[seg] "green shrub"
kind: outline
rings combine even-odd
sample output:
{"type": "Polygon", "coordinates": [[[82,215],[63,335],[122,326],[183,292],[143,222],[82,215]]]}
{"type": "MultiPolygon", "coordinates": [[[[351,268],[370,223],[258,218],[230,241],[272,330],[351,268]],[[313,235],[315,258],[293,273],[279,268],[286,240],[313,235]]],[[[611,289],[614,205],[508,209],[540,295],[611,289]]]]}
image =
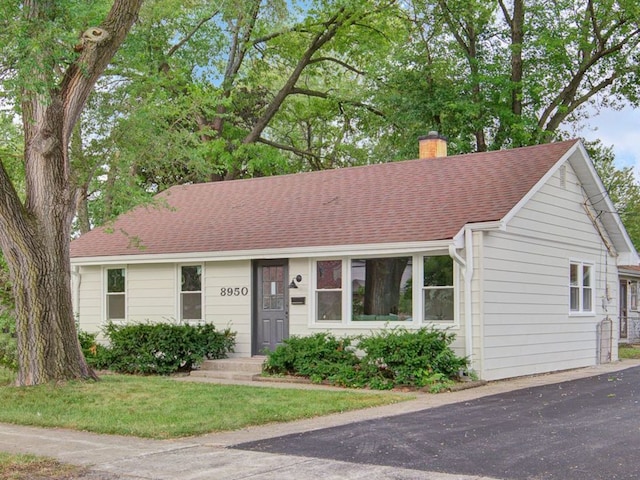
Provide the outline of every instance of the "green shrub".
{"type": "Polygon", "coordinates": [[[455,338],[454,334],[445,331],[425,327],[415,331],[409,331],[404,328],[398,328],[377,332],[369,336],[361,337],[358,348],[365,352],[362,363],[377,370],[379,378],[386,379],[395,386],[406,385],[424,387],[432,382],[435,374],[441,375],[445,378],[454,378],[461,369],[467,369],[467,360],[459,357],[449,348],[455,338]]]}
{"type": "Polygon", "coordinates": [[[204,359],[225,358],[228,353],[233,351],[235,344],[235,333],[229,330],[217,331],[213,325],[209,324],[193,326],[164,323],[153,323],[122,325],[110,324],[104,329],[110,344],[108,355],[110,369],[123,373],[154,374],[169,374],[180,371],[188,371],[204,359]]]}
{"type": "Polygon", "coordinates": [[[89,333],[82,331],[78,331],[78,337],[83,354],[88,364],[95,369],[105,369],[109,368],[111,362],[109,349],[96,341],[97,333],[89,333]]]}
{"type": "Polygon", "coordinates": [[[272,352],[268,352],[264,367],[264,372],[272,374],[284,374],[306,376],[316,383],[319,383],[338,374],[342,370],[351,368],[360,363],[351,345],[352,339],[347,337],[338,339],[329,333],[321,332],[307,337],[293,336],[287,339],[272,352]]]}
{"type": "Polygon", "coordinates": [[[305,376],[315,383],[326,380],[335,385],[356,388],[389,389],[398,386],[426,387],[435,392],[448,388],[461,369],[466,371],[468,363],[466,359],[456,356],[449,346],[456,336],[445,331],[425,328],[410,332],[403,327],[374,333],[368,336],[336,338],[329,333],[319,333],[306,337],[292,337],[267,355],[263,370],[269,374],[284,374],[305,376]],[[361,359],[355,354],[353,344],[357,341],[357,348],[365,354],[361,359]]]}

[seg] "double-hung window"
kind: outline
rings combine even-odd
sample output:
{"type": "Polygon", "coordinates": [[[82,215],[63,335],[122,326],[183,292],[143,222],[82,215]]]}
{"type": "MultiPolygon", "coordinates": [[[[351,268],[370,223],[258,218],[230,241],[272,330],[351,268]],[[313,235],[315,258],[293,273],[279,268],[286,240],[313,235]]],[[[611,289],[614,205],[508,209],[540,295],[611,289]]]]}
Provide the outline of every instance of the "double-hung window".
{"type": "Polygon", "coordinates": [[[120,321],[126,319],[126,270],[123,268],[111,268],[106,270],[106,279],[107,283],[106,294],[106,317],[108,321],[120,321]]]}
{"type": "Polygon", "coordinates": [[[423,257],[423,318],[424,322],[441,322],[450,323],[454,322],[454,292],[453,261],[451,257],[447,255],[423,257]]]}
{"type": "Polygon", "coordinates": [[[592,313],[594,304],[594,286],[593,264],[578,262],[571,262],[570,265],[569,285],[570,295],[570,313],[592,313]]]}
{"type": "Polygon", "coordinates": [[[317,321],[324,321],[341,322],[343,317],[342,314],[342,260],[325,260],[316,262],[316,317],[317,321]]]}
{"type": "Polygon", "coordinates": [[[630,311],[638,311],[638,282],[632,280],[629,284],[629,299],[628,303],[630,311]]]}
{"type": "Polygon", "coordinates": [[[202,265],[189,265],[187,266],[181,266],[180,299],[180,316],[181,320],[193,321],[202,320],[202,265]]]}

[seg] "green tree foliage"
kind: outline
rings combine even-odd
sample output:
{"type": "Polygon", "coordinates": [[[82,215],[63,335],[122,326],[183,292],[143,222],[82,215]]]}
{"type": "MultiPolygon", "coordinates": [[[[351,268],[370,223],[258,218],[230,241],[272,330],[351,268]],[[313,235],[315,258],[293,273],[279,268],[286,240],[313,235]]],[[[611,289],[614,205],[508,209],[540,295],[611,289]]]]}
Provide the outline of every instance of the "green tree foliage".
{"type": "Polygon", "coordinates": [[[638,104],[638,54],[640,6],[636,0],[577,1],[573,0],[528,2],[517,0],[493,2],[453,0],[418,0],[407,3],[405,12],[412,31],[408,44],[399,44],[394,60],[386,65],[379,90],[381,109],[386,112],[393,128],[386,133],[387,141],[401,157],[414,152],[400,146],[407,133],[415,136],[430,129],[445,133],[451,141],[450,150],[456,153],[491,150],[546,142],[563,136],[562,128],[584,121],[598,108],[638,104]]]}
{"type": "Polygon", "coordinates": [[[396,22],[394,1],[310,2],[303,11],[286,1],[221,2],[215,5],[202,1],[181,2],[161,0],[147,4],[129,39],[105,77],[83,122],[84,154],[101,162],[86,171],[81,184],[91,223],[99,224],[155,193],[176,184],[260,176],[362,163],[368,161],[363,146],[368,140],[369,131],[366,127],[369,119],[383,114],[370,103],[369,61],[385,56],[391,44],[389,24],[396,22]]]}
{"type": "Polygon", "coordinates": [[[632,167],[618,168],[614,165],[615,160],[612,148],[603,146],[599,140],[585,145],[608,194],[613,202],[616,210],[619,214],[636,248],[640,250],[640,186],[636,179],[636,175],[632,167]]]}

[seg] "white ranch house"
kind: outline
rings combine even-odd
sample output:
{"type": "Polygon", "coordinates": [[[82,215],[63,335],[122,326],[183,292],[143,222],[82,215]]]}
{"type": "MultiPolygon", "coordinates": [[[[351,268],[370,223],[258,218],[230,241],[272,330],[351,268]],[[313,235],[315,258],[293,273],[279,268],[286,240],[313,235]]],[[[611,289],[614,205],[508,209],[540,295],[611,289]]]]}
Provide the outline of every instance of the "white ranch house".
{"type": "Polygon", "coordinates": [[[496,152],[431,157],[446,152],[446,143],[436,134],[421,139],[421,156],[429,158],[324,171],[224,182],[176,186],[160,194],[153,206],[141,206],[120,217],[109,229],[99,228],[71,242],[75,310],[82,330],[99,331],[108,321],[123,322],[165,321],[208,322],[237,331],[236,357],[258,356],[291,335],[305,335],[320,331],[349,335],[398,326],[412,329],[427,325],[451,330],[457,337],[453,346],[457,354],[469,357],[479,378],[491,380],[586,366],[617,359],[620,307],[619,266],[638,266],[639,258],[580,140],[496,152]]]}

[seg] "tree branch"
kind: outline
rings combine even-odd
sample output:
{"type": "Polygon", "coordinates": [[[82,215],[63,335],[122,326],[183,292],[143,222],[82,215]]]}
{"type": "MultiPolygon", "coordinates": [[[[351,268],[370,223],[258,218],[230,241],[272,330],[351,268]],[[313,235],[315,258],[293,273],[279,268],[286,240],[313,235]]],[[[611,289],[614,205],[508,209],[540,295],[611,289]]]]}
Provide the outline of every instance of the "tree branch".
{"type": "Polygon", "coordinates": [[[538,122],[539,129],[546,129],[545,125],[557,107],[562,104],[569,105],[573,98],[577,92],[579,87],[590,68],[597,63],[600,59],[620,51],[623,47],[629,43],[632,38],[637,37],[640,33],[640,29],[636,29],[628,35],[622,40],[616,44],[608,48],[601,48],[595,51],[595,53],[583,61],[578,70],[573,76],[568,85],[559,93],[556,96],[543,112],[538,122]]]}
{"type": "Polygon", "coordinates": [[[188,34],[177,43],[170,48],[166,55],[167,57],[171,57],[174,53],[187,43],[197,32],[204,24],[208,22],[220,13],[220,10],[216,10],[213,14],[205,18],[201,19],[188,34]]]}
{"type": "Polygon", "coordinates": [[[365,75],[365,72],[359,70],[343,61],[333,57],[318,57],[313,59],[308,63],[311,64],[318,63],[326,61],[332,62],[337,64],[359,75],[365,75]]]}
{"type": "Polygon", "coordinates": [[[62,140],[67,145],[74,126],[77,121],[89,95],[98,79],[105,69],[124,40],[131,27],[136,20],[143,0],[115,0],[103,23],[98,27],[93,27],[86,30],[82,37],[82,47],[80,55],[69,67],[65,73],[59,89],[63,101],[64,115],[64,120],[62,140]]]}
{"type": "Polygon", "coordinates": [[[310,157],[320,161],[321,157],[315,153],[311,151],[307,150],[302,150],[295,147],[282,144],[268,140],[264,138],[260,137],[256,141],[264,144],[284,151],[288,151],[302,157],[310,157]]]}
{"type": "Polygon", "coordinates": [[[302,55],[293,71],[285,83],[268,105],[262,117],[256,121],[251,131],[245,137],[242,143],[247,144],[255,142],[260,136],[271,120],[279,110],[287,96],[288,96],[312,58],[314,54],[333,38],[336,34],[339,28],[350,20],[349,14],[344,19],[339,18],[344,15],[345,7],[341,7],[326,23],[327,27],[324,31],[317,33],[306,50],[302,55]]]}
{"type": "Polygon", "coordinates": [[[619,73],[615,73],[610,76],[591,88],[591,89],[579,97],[563,104],[566,108],[562,110],[558,109],[545,126],[545,130],[549,132],[554,132],[560,125],[564,119],[599,92],[611,85],[619,77],[619,73]]]}
{"type": "Polygon", "coordinates": [[[350,105],[363,108],[379,116],[384,118],[385,114],[381,111],[373,107],[362,102],[331,97],[328,92],[324,92],[308,89],[294,87],[289,94],[293,95],[297,94],[326,99],[333,98],[336,102],[350,105]]]}
{"type": "Polygon", "coordinates": [[[20,225],[26,223],[27,214],[25,209],[4,166],[4,163],[0,159],[0,231],[5,232],[14,232],[21,229],[20,225]]]}
{"type": "Polygon", "coordinates": [[[513,22],[510,16],[508,9],[505,4],[503,0],[499,0],[499,4],[505,18],[507,22],[511,27],[513,22]]]}
{"type": "Polygon", "coordinates": [[[593,1],[589,0],[587,6],[587,10],[589,13],[592,25],[592,30],[600,48],[604,48],[605,42],[602,37],[600,30],[597,24],[597,21],[593,3],[593,1]]]}

